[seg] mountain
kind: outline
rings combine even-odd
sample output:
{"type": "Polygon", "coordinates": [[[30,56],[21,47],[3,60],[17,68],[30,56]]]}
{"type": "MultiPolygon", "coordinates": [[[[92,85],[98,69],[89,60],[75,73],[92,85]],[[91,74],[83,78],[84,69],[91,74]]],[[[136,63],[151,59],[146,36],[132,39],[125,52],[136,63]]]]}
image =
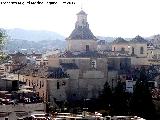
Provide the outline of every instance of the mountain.
{"type": "MultiPolygon", "coordinates": [[[[110,43],[114,41],[117,37],[109,37],[99,36],[95,36],[99,39],[97,40],[104,40],[108,43],[110,43]]],[[[129,41],[133,38],[124,38],[125,40],[129,41]]]]}
{"type": "Polygon", "coordinates": [[[109,37],[99,36],[95,36],[99,39],[97,40],[104,40],[109,43],[110,42],[112,42],[116,39],[113,37],[109,37]]]}
{"type": "Polygon", "coordinates": [[[27,52],[30,52],[34,51],[42,53],[48,50],[56,49],[58,48],[63,49],[67,46],[66,45],[65,37],[59,34],[54,32],[46,31],[26,30],[17,28],[15,29],[7,29],[5,30],[7,35],[8,35],[8,39],[5,46],[5,51],[9,53],[14,53],[12,52],[24,50],[27,52]]]}
{"type": "Polygon", "coordinates": [[[14,40],[7,41],[7,42],[4,48],[6,49],[4,50],[8,53],[14,53],[15,51],[19,51],[23,52],[24,51],[28,53],[32,53],[30,52],[35,51],[37,53],[43,53],[49,50],[58,49],[56,48],[61,49],[65,49],[66,45],[66,42],[61,40],[47,40],[49,41],[45,40],[36,42],[34,41],[23,40],[17,39],[12,39],[14,40]]]}
{"type": "Polygon", "coordinates": [[[11,37],[11,39],[15,39],[24,40],[33,41],[37,42],[35,41],[50,40],[64,40],[65,38],[65,37],[55,32],[47,31],[42,30],[44,31],[29,30],[27,30],[16,28],[14,29],[6,29],[6,32],[9,37],[11,37]]]}

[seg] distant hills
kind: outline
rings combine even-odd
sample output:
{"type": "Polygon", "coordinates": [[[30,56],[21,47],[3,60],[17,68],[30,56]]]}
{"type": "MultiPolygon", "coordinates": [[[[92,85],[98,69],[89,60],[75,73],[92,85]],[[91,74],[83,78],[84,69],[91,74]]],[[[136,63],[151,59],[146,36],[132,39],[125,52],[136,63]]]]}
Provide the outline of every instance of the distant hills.
{"type": "Polygon", "coordinates": [[[95,36],[100,40],[104,40],[108,42],[111,42],[115,40],[115,38],[113,37],[107,37],[99,36],[95,36]]]}
{"type": "Polygon", "coordinates": [[[16,28],[14,29],[7,29],[6,31],[9,37],[10,35],[11,39],[17,39],[21,40],[34,41],[36,42],[44,40],[64,40],[65,38],[65,37],[55,32],[48,31],[44,31],[43,29],[43,31],[31,30],[27,30],[16,28]]]}
{"type": "MultiPolygon", "coordinates": [[[[109,43],[113,42],[117,37],[108,37],[98,36],[96,37],[100,40],[104,40],[109,43]]],[[[132,39],[133,38],[123,38],[128,41],[132,39]]]]}
{"type": "Polygon", "coordinates": [[[30,52],[34,51],[42,53],[48,50],[55,49],[59,48],[64,49],[66,45],[65,37],[55,32],[47,31],[42,31],[30,30],[26,30],[17,28],[15,29],[6,29],[6,33],[7,33],[9,39],[8,40],[5,47],[6,52],[11,53],[15,52],[16,51],[21,51],[30,52]]]}

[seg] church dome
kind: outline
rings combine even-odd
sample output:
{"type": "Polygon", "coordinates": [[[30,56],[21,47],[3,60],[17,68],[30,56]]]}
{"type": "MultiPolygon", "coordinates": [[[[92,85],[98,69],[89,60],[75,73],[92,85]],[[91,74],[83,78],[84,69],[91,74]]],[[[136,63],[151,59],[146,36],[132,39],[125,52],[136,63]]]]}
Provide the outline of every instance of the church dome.
{"type": "Polygon", "coordinates": [[[93,40],[91,39],[96,40],[98,39],[93,35],[93,34],[89,28],[85,27],[79,27],[75,28],[71,34],[68,38],[68,39],[75,40],[93,40]]]}
{"type": "Polygon", "coordinates": [[[138,35],[139,36],[137,36],[130,41],[132,43],[147,43],[147,40],[146,40],[142,37],[138,35]]]}
{"type": "Polygon", "coordinates": [[[117,38],[117,39],[113,41],[113,44],[124,44],[129,42],[124,39],[120,37],[117,38]]]}

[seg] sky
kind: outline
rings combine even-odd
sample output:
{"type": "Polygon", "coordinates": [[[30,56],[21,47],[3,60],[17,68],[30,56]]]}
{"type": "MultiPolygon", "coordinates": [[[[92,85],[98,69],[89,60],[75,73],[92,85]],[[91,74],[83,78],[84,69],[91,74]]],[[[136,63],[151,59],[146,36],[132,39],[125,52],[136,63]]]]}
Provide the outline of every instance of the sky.
{"type": "Polygon", "coordinates": [[[45,2],[42,4],[37,4],[33,5],[29,4],[29,0],[0,0],[0,28],[5,28],[9,29],[16,28],[20,28],[30,30],[44,30],[56,32],[66,37],[70,35],[75,26],[76,19],[76,15],[82,8],[88,15],[88,19],[89,25],[91,30],[95,36],[118,37],[134,37],[137,35],[141,35],[142,37],[146,37],[151,36],[156,34],[160,34],[160,9],[159,4],[160,6],[160,0],[65,0],[30,0],[30,2],[45,2]],[[4,5],[4,2],[16,2],[24,2],[24,5],[12,4],[8,3],[4,5]],[[76,4],[67,4],[62,2],[73,2],[76,4]],[[57,2],[57,4],[50,5],[49,2],[57,2]]]}

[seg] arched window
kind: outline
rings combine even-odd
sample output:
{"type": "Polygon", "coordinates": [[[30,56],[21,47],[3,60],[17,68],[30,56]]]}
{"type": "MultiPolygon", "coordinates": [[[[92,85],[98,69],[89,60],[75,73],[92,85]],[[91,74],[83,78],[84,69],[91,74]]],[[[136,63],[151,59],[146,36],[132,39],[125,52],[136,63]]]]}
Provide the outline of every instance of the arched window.
{"type": "Polygon", "coordinates": [[[86,51],[89,51],[89,45],[86,45],[86,51]]]}
{"type": "Polygon", "coordinates": [[[41,80],[40,83],[40,88],[39,89],[42,87],[41,80]]]}
{"type": "Polygon", "coordinates": [[[29,87],[31,84],[29,79],[29,81],[29,87]]]}
{"type": "Polygon", "coordinates": [[[144,48],[142,46],[140,49],[140,54],[144,54],[144,48]]]}
{"type": "Polygon", "coordinates": [[[132,54],[136,54],[134,52],[134,47],[132,47],[132,54]]]}

